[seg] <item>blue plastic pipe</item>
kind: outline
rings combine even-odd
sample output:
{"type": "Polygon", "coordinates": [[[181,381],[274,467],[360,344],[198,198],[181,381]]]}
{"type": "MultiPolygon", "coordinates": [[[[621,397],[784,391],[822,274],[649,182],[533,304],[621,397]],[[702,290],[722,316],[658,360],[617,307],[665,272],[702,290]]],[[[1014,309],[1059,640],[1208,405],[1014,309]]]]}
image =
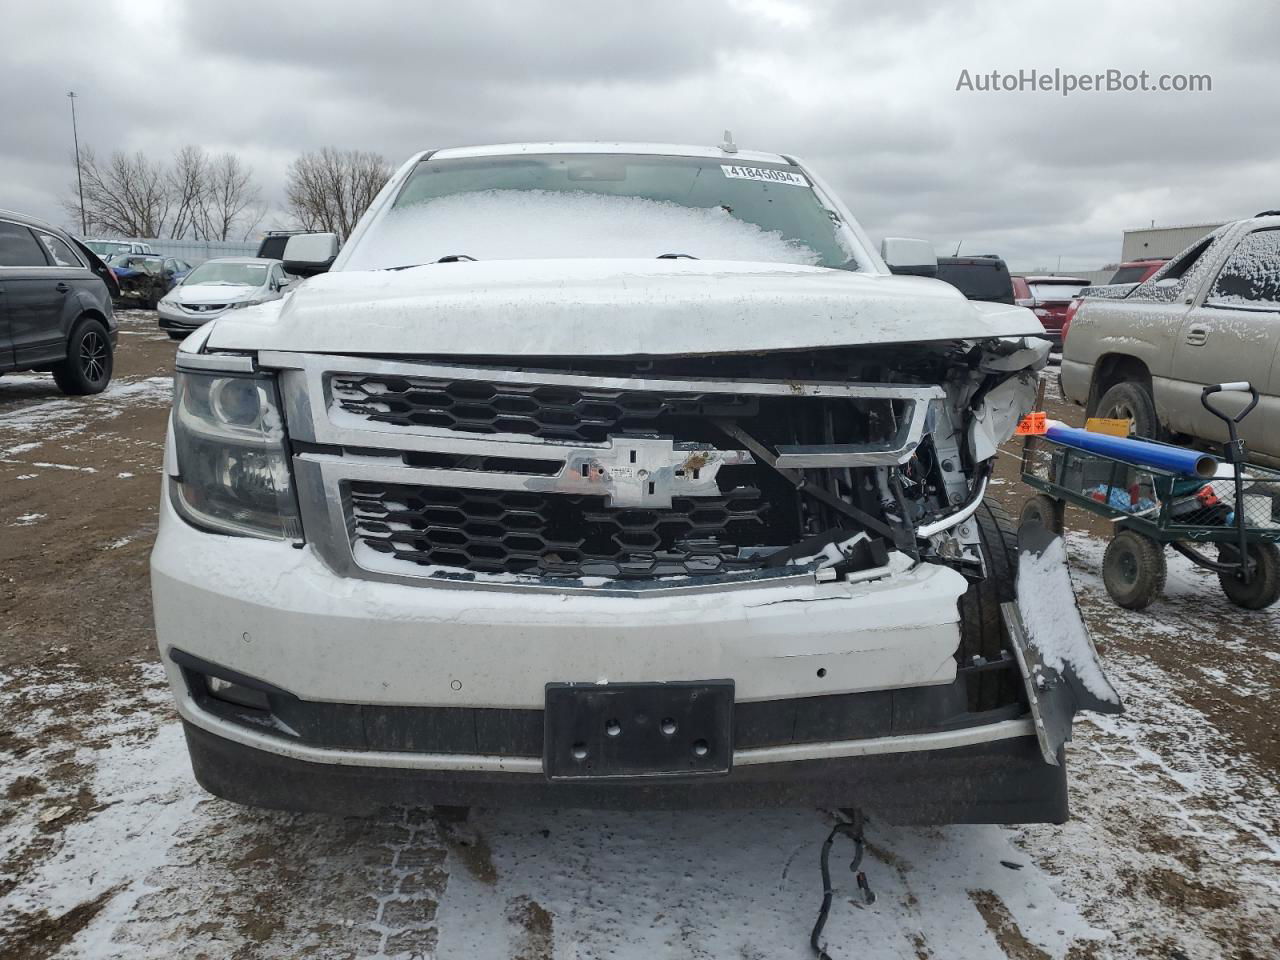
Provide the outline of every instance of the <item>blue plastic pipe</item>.
{"type": "Polygon", "coordinates": [[[1049,439],[1063,445],[1113,458],[1127,463],[1155,468],[1185,476],[1209,479],[1216,475],[1219,461],[1213,456],[1196,451],[1137,439],[1121,438],[1070,427],[1057,423],[1050,423],[1045,435],[1049,439]]]}

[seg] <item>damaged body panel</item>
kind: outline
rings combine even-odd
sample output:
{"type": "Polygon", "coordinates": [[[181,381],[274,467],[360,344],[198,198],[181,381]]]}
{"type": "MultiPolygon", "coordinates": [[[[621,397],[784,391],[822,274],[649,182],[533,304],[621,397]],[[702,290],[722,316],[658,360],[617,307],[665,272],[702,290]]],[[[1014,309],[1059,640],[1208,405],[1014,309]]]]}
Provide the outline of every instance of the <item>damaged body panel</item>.
{"type": "MultiPolygon", "coordinates": [[[[1049,345],[1029,310],[971,303],[944,283],[887,274],[844,208],[809,171],[788,158],[738,159],[775,171],[771,184],[721,174],[714,152],[666,153],[640,145],[616,156],[529,144],[508,164],[498,152],[416,158],[393,177],[333,266],[282,301],[216,321],[182,348],[153,578],[158,638],[201,783],[232,800],[305,809],[354,809],[410,794],[438,803],[526,801],[562,805],[862,804],[899,823],[1061,821],[1067,815],[1064,771],[1042,758],[1037,723],[999,605],[1011,601],[1020,557],[1007,516],[984,498],[997,450],[1032,406],[1049,345]],[[639,234],[627,243],[657,245],[651,256],[516,258],[462,215],[473,209],[650,216],[657,235],[677,220],[674,240],[639,234]],[[468,244],[421,264],[434,217],[448,217],[468,244]],[[449,193],[441,185],[472,176],[470,164],[528,188],[449,193]],[[725,252],[773,250],[800,263],[727,259],[725,252]],[[662,192],[669,182],[699,201],[682,212],[662,192]],[[632,175],[650,185],[644,198],[613,195],[632,175]]],[[[578,236],[544,238],[575,250],[578,236]]]]}
{"type": "Polygon", "coordinates": [[[1065,743],[1070,740],[1074,715],[1082,710],[1113,715],[1123,712],[1120,698],[1108,679],[1078,609],[1070,582],[1063,539],[1038,524],[1024,524],[1018,532],[1020,559],[1017,601],[1002,604],[1007,630],[1017,656],[1041,750],[1046,763],[1058,766],[1065,743]]]}

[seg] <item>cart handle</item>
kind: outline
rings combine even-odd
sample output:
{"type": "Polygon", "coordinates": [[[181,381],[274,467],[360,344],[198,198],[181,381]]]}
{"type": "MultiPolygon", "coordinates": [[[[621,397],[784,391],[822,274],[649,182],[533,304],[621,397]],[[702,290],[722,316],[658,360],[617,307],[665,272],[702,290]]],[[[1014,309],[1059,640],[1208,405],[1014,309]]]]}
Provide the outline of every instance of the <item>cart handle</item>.
{"type": "Polygon", "coordinates": [[[1207,386],[1202,389],[1201,398],[1202,405],[1212,414],[1228,423],[1238,424],[1258,405],[1260,397],[1259,392],[1247,381],[1230,382],[1207,386]],[[1232,417],[1218,409],[1209,402],[1209,396],[1222,391],[1242,392],[1247,391],[1251,396],[1250,402],[1236,416],[1232,417]]]}

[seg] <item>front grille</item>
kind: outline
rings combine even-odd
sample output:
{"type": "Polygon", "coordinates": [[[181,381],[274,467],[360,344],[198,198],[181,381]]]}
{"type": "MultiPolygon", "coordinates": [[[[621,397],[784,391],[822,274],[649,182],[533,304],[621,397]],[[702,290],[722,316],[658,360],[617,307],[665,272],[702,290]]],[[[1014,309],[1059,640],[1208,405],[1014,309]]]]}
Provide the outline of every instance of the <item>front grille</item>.
{"type": "Polygon", "coordinates": [[[184,311],[194,314],[200,314],[224,311],[228,306],[228,304],[179,304],[184,311]]]}
{"type": "Polygon", "coordinates": [[[480,573],[510,573],[569,578],[600,576],[620,579],[688,575],[712,575],[760,565],[758,557],[741,547],[790,544],[794,535],[765,523],[771,505],[755,487],[737,487],[718,497],[674,497],[670,509],[610,508],[603,497],[353,482],[347,488],[355,542],[381,554],[422,565],[450,567],[480,573]]]}
{"type": "Polygon", "coordinates": [[[659,429],[658,419],[672,416],[729,417],[751,416],[758,407],[757,397],[720,393],[681,393],[600,389],[566,386],[375,375],[336,375],[331,382],[332,399],[340,409],[372,421],[407,427],[433,427],[480,434],[511,433],[546,439],[601,442],[617,432],[652,432],[659,429]]]}
{"type": "MultiPolygon", "coordinates": [[[[940,387],[922,384],[804,379],[801,361],[793,376],[753,380],[746,369],[700,380],[654,377],[647,361],[613,376],[592,372],[466,366],[452,362],[301,356],[288,359],[281,383],[288,410],[305,525],[320,532],[315,539],[333,568],[348,576],[422,578],[459,573],[511,575],[584,587],[604,588],[607,581],[721,577],[788,563],[776,554],[813,537],[866,531],[884,535],[885,489],[876,472],[923,446],[930,410],[945,395],[940,387]],[[774,470],[769,449],[788,461],[774,470]]],[[[906,474],[916,498],[945,495],[925,473],[937,460],[929,453],[906,474]]]]}

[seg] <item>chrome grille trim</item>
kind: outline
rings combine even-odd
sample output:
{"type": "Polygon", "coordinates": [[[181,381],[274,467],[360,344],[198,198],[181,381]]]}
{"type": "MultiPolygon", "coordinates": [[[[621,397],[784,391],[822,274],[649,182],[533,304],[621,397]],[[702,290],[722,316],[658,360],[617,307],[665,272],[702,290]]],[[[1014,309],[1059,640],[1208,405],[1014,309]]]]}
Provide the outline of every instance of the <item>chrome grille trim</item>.
{"type": "Polygon", "coordinates": [[[557,459],[565,449],[595,448],[608,449],[608,442],[542,439],[522,434],[467,434],[440,427],[404,427],[362,420],[357,415],[343,412],[336,418],[330,382],[332,375],[360,374],[519,383],[644,392],[734,393],[743,395],[903,400],[913,403],[911,418],[912,450],[923,432],[930,403],[945,398],[943,387],[893,384],[850,384],[798,381],[691,380],[605,377],[394,361],[358,357],[260,352],[259,366],[278,369],[291,438],[326,445],[516,458],[557,459]]]}

